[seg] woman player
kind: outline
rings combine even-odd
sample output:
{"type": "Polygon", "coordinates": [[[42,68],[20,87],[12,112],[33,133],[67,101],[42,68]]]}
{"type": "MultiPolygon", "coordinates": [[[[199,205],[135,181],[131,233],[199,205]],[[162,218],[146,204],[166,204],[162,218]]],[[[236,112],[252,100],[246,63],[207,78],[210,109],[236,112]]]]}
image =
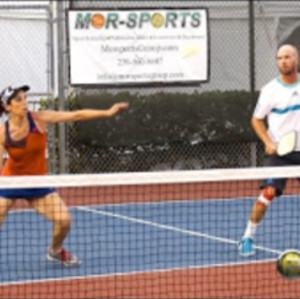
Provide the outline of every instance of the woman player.
{"type": "MultiPolygon", "coordinates": [[[[29,89],[29,85],[16,88],[7,87],[0,95],[0,115],[4,112],[8,114],[8,119],[0,128],[0,170],[3,176],[22,175],[43,175],[47,174],[46,147],[46,126],[50,123],[68,122],[111,117],[117,114],[128,107],[127,103],[117,103],[106,110],[94,110],[86,109],[69,112],[51,111],[44,111],[34,112],[28,110],[27,97],[26,93],[29,89]],[[3,167],[3,159],[4,149],[8,154],[8,159],[3,167]]],[[[70,230],[71,218],[67,207],[56,191],[52,188],[36,188],[34,189],[0,189],[0,227],[6,216],[15,203],[17,199],[25,199],[40,214],[53,223],[52,242],[47,253],[47,259],[51,261],[58,261],[68,267],[80,265],[80,259],[63,248],[63,242],[67,236],[70,230]]]]}

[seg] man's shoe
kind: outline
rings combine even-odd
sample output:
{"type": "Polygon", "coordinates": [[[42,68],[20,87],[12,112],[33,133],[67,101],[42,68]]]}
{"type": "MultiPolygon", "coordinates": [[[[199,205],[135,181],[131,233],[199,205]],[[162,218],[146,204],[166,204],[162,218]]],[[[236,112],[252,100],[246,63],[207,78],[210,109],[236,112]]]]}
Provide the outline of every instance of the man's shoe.
{"type": "Polygon", "coordinates": [[[240,242],[239,240],[238,247],[239,255],[243,256],[245,257],[250,256],[255,254],[255,250],[253,248],[253,244],[252,246],[253,240],[250,238],[243,238],[240,242]]]}

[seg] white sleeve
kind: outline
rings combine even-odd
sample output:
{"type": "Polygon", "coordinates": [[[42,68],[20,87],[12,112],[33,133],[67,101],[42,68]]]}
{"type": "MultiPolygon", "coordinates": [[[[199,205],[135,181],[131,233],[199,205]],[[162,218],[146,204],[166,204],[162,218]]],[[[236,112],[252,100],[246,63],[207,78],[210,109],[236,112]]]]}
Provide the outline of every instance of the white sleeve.
{"type": "Polygon", "coordinates": [[[273,107],[272,108],[271,101],[271,95],[269,91],[265,89],[262,89],[257,102],[253,115],[256,118],[260,119],[264,119],[271,111],[273,107]]]}

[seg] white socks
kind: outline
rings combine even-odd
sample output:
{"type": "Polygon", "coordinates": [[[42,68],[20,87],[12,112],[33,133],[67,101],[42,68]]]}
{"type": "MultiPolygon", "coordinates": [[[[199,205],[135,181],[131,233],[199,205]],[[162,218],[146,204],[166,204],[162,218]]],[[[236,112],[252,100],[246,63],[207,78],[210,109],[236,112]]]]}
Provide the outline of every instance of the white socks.
{"type": "Polygon", "coordinates": [[[254,223],[250,220],[249,220],[244,234],[243,238],[249,238],[253,239],[255,233],[259,223],[254,223]]]}

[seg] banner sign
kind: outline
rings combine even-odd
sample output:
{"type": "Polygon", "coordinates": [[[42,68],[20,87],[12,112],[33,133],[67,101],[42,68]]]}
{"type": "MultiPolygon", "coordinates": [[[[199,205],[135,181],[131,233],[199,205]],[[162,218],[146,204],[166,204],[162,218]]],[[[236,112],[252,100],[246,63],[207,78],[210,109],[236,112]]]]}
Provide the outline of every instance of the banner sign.
{"type": "Polygon", "coordinates": [[[70,54],[70,84],[75,85],[107,85],[150,84],[161,83],[165,84],[176,83],[194,83],[208,81],[209,69],[209,59],[208,14],[207,9],[188,9],[162,9],[104,10],[68,10],[68,30],[70,54]]]}

